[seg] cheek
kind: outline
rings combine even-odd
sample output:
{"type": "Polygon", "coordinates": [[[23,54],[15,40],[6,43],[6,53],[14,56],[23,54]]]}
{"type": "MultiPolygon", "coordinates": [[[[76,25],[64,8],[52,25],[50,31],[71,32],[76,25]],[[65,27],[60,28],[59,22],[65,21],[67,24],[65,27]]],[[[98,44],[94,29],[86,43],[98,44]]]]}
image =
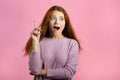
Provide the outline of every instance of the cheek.
{"type": "Polygon", "coordinates": [[[61,28],[61,31],[63,31],[65,27],[65,26],[64,24],[61,28]]]}
{"type": "Polygon", "coordinates": [[[62,25],[61,23],[62,29],[64,29],[65,25],[65,23],[63,23],[62,25]]]}
{"type": "Polygon", "coordinates": [[[49,26],[52,26],[53,24],[54,23],[50,22],[49,26]]]}
{"type": "Polygon", "coordinates": [[[54,24],[52,23],[54,22],[50,22],[49,27],[52,28],[54,24]]]}

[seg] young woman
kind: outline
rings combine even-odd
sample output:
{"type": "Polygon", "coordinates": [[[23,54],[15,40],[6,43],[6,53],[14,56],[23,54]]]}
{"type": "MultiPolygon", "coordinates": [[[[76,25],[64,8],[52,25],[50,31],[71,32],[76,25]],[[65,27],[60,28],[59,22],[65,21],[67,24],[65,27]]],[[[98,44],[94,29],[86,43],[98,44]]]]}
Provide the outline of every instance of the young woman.
{"type": "Polygon", "coordinates": [[[78,54],[81,47],[76,37],[71,25],[69,17],[67,13],[62,7],[58,6],[52,6],[47,12],[44,17],[40,26],[35,25],[35,29],[31,32],[31,36],[26,45],[25,49],[26,55],[29,55],[29,62],[30,74],[35,75],[34,80],[71,80],[76,71],[76,67],[78,62],[78,54]]]}

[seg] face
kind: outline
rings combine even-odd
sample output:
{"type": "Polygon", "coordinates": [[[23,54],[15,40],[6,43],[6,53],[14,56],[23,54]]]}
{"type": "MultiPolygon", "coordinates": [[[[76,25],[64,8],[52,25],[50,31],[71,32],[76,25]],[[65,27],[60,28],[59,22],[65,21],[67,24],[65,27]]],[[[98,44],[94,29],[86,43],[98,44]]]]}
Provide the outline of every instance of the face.
{"type": "Polygon", "coordinates": [[[53,34],[53,36],[62,35],[62,32],[65,26],[65,21],[64,14],[62,12],[58,11],[53,11],[53,12],[50,18],[50,27],[49,25],[50,30],[53,34]]]}

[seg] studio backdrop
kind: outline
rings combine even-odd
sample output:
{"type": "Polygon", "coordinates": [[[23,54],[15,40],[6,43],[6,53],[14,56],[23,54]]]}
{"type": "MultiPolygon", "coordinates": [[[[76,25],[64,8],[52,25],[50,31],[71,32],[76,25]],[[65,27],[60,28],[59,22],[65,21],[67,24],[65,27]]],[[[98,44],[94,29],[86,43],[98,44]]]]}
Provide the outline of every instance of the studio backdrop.
{"type": "Polygon", "coordinates": [[[27,41],[33,28],[34,28],[34,21],[35,19],[38,25],[39,25],[42,19],[46,12],[51,6],[56,5],[62,6],[68,13],[70,17],[71,22],[82,47],[82,51],[80,51],[78,64],[77,68],[76,73],[73,78],[73,80],[120,80],[120,1],[118,0],[0,0],[0,80],[33,80],[33,76],[29,75],[28,57],[24,56],[24,48],[27,41]]]}

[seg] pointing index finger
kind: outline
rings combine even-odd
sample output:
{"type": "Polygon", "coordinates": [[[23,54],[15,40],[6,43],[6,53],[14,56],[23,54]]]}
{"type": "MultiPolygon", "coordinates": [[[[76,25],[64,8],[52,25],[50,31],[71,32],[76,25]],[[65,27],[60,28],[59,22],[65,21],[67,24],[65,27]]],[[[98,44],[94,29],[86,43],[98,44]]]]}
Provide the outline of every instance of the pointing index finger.
{"type": "Polygon", "coordinates": [[[34,19],[34,28],[37,28],[38,27],[36,21],[34,19]]]}

